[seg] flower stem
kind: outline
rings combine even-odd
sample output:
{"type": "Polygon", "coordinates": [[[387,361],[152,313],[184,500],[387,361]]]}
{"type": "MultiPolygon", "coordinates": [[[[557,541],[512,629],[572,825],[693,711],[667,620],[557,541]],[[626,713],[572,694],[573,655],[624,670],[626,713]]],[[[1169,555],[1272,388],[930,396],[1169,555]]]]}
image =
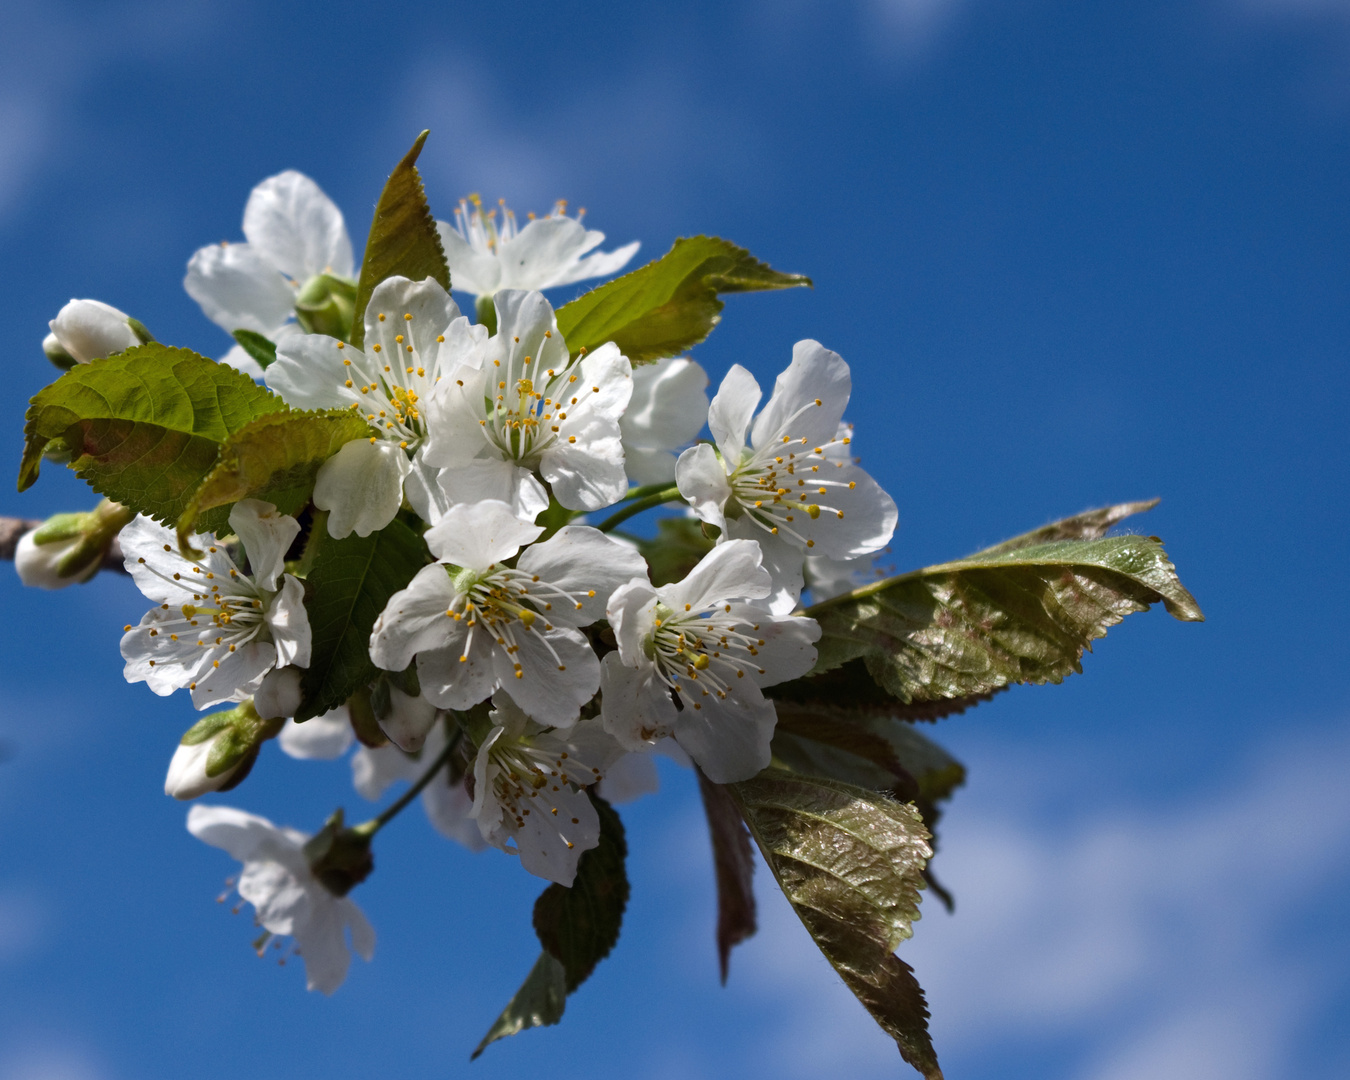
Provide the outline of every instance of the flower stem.
{"type": "Polygon", "coordinates": [[[398,799],[374,818],[352,827],[350,831],[366,836],[372,836],[410,804],[423,790],[448,762],[452,754],[458,747],[462,733],[457,729],[450,737],[445,747],[419,779],[398,799]]]}
{"type": "MultiPolygon", "coordinates": [[[[677,486],[668,486],[639,498],[615,512],[597,527],[602,532],[609,532],[627,519],[648,509],[670,502],[680,500],[681,496],[677,486]]],[[[636,489],[640,492],[645,489],[636,489]]]]}

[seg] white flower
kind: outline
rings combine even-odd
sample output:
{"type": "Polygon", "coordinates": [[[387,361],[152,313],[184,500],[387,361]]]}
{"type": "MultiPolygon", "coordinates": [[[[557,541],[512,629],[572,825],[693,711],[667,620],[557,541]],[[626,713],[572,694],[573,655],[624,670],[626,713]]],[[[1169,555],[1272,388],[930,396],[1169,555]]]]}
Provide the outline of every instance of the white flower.
{"type": "Polygon", "coordinates": [[[485,840],[505,851],[512,851],[509,839],[528,873],[571,887],[581,853],[598,845],[600,833],[599,817],[584,788],[599,781],[611,763],[623,755],[622,747],[605,731],[599,719],[587,719],[566,730],[546,730],[534,723],[506,693],[493,695],[493,727],[480,746],[474,765],[475,780],[473,813],[485,840]]]}
{"type": "Polygon", "coordinates": [[[270,935],[293,938],[305,965],[308,989],[331,994],[344,982],[350,961],[345,931],[350,931],[352,949],[368,962],[374,954],[375,935],[371,926],[353,900],[332,894],[311,873],[302,847],[309,837],[300,831],[278,827],[261,817],[225,806],[193,806],[188,815],[188,832],[204,842],[222,849],[244,864],[236,886],[240,897],[255,906],[256,920],[270,935]]]}
{"type": "MultiPolygon", "coordinates": [[[[299,330],[292,321],[298,296],[310,280],[322,274],[351,281],[354,271],[352,247],[341,213],[313,180],[296,171],[287,171],[262,181],[252,190],[244,211],[243,230],[247,243],[221,243],[199,249],[190,259],[184,287],[209,318],[228,333],[243,329],[262,334],[275,342],[299,330]]],[[[263,374],[256,363],[237,344],[223,360],[257,377],[263,374]]]]}
{"type": "Polygon", "coordinates": [[[410,695],[391,685],[388,689],[388,710],[383,716],[377,714],[377,723],[386,736],[403,751],[415,753],[421,750],[430,731],[443,714],[437,707],[423,697],[410,695]]]}
{"type": "Polygon", "coordinates": [[[815,662],[819,625],[808,618],[775,616],[746,601],[766,597],[771,589],[770,574],[761,566],[761,551],[754,541],[732,540],[719,544],[680,582],[656,588],[638,579],[615,591],[607,611],[619,648],[605,656],[602,668],[602,712],[605,728],[629,750],[641,750],[671,735],[716,784],[748,779],[768,765],[776,711],[760,689],[805,674],[815,662]]]}
{"type": "Polygon", "coordinates": [[[567,526],[543,543],[527,547],[512,569],[503,564],[542,533],[543,528],[520,521],[503,502],[458,504],[424,535],[438,562],[421,569],[406,589],[394,594],[373,627],[370,649],[373,662],[384,670],[403,671],[415,657],[422,696],[442,709],[464,710],[485,699],[499,686],[507,686],[513,698],[539,722],[555,726],[570,725],[599,685],[599,664],[587,639],[576,629],[602,617],[609,594],[621,583],[646,572],[639,553],[586,526],[567,526]]]}
{"type": "Polygon", "coordinates": [[[877,551],[890,541],[897,519],[895,504],[878,484],[846,456],[851,436],[840,434],[841,418],[852,390],[849,369],[841,357],[809,339],[795,344],[791,365],[779,375],[770,401],[750,425],[762,393],[752,374],[737,364],[730,369],[709,409],[709,426],[721,455],[705,443],[683,452],[677,464],[677,484],[700,518],[720,528],[725,537],[758,539],[764,550],[764,563],[772,573],[775,587],[768,606],[777,614],[793,609],[802,587],[802,559],[807,553],[845,560],[877,551]]]}
{"type": "Polygon", "coordinates": [[[813,604],[875,582],[882,574],[875,566],[874,556],[864,556],[848,560],[834,559],[823,556],[807,556],[803,567],[806,587],[810,590],[813,604]]]}
{"type": "Polygon", "coordinates": [[[461,201],[453,224],[445,221],[436,223],[450,270],[453,287],[487,298],[504,289],[541,290],[615,273],[629,261],[640,245],[635,241],[610,253],[598,252],[586,255],[604,241],[604,233],[585,229],[580,220],[584,210],[574,218],[565,215],[565,202],[557,202],[551,215],[533,219],[522,229],[518,228],[514,214],[501,203],[502,217],[498,223],[495,211],[484,211],[476,195],[461,201]]]}
{"type": "Polygon", "coordinates": [[[704,427],[709,405],[706,389],[709,379],[701,366],[687,358],[667,358],[654,363],[632,368],[633,395],[620,421],[627,475],[636,486],[674,481],[676,459],[673,451],[690,443],[704,427]]]}
{"type": "Polygon", "coordinates": [[[189,559],[180,553],[174,532],[140,515],[120,533],[125,563],[141,592],[157,603],[135,627],[128,626],[120,644],[127,682],[144,682],[160,697],[187,686],[197,709],[225,701],[242,701],[260,690],[269,671],[289,665],[308,667],[312,642],[299,579],[282,572],[285,553],[300,529],[294,518],[278,514],[272,504],[242,499],[230,513],[229,524],[247,552],[253,576],[243,574],[225,549],[209,536],[193,536],[193,546],[205,549],[200,559],[189,559]]]}
{"type": "Polygon", "coordinates": [[[354,736],[347,707],[342,705],[302,723],[298,723],[293,719],[288,720],[277,737],[281,749],[290,757],[301,760],[331,760],[341,757],[351,746],[354,736]]]}
{"type": "Polygon", "coordinates": [[[128,315],[111,305],[93,299],[71,299],[49,323],[51,333],[43,342],[44,351],[51,355],[55,344],[78,363],[88,363],[92,360],[109,356],[141,344],[141,339],[132,327],[128,315]]]}
{"type": "Polygon", "coordinates": [[[492,498],[512,504],[518,515],[530,520],[549,504],[546,490],[533,475],[535,471],[550,484],[559,503],[573,510],[595,510],[618,501],[627,490],[619,419],[629,401],[633,385],[630,363],[611,342],[573,361],[558,329],[553,309],[540,293],[506,290],[497,294],[498,331],[488,342],[483,366],[458,371],[443,381],[432,401],[427,462],[442,467],[440,483],[451,504],[492,498]]]}
{"type": "Polygon", "coordinates": [[[293,407],[303,409],[352,409],[368,421],[377,435],[347,443],[319,469],[314,496],[315,505],[330,511],[327,530],[338,539],[353,531],[363,537],[388,525],[406,497],[424,520],[436,519],[427,490],[435,471],[423,463],[428,428],[427,401],[439,379],[451,371],[466,372],[481,364],[487,329],[469,324],[445,290],[430,277],[418,283],[396,275],[378,284],[365,313],[365,352],[325,335],[293,335],[279,343],[276,361],[266,369],[265,383],[293,407]]]}
{"type": "MultiPolygon", "coordinates": [[[[391,784],[402,781],[412,783],[419,779],[444,750],[446,743],[445,724],[437,723],[424,736],[425,741],[419,754],[406,753],[393,743],[378,748],[360,747],[351,762],[353,784],[357,792],[368,801],[377,801],[391,784]]],[[[429,821],[440,834],[463,845],[473,852],[483,850],[486,845],[471,813],[473,802],[465,787],[462,776],[455,778],[448,764],[422,791],[420,798],[429,821]]]]}
{"type": "Polygon", "coordinates": [[[226,730],[204,741],[190,745],[180,743],[170,761],[165,780],[165,794],[177,799],[186,801],[223,788],[247,761],[246,757],[215,775],[208,773],[208,760],[215,745],[221,739],[230,737],[226,730]]]}

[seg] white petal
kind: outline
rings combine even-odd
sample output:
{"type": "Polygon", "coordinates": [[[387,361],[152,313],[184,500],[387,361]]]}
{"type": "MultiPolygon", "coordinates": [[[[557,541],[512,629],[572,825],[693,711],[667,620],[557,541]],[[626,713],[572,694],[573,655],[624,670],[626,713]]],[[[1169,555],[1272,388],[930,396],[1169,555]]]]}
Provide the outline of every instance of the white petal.
{"type": "Polygon", "coordinates": [[[814,666],[818,655],[815,646],[822,632],[816,620],[803,616],[764,616],[757,605],[732,605],[731,615],[745,623],[756,625],[758,638],[763,642],[751,666],[746,668],[747,674],[757,686],[766,687],[803,676],[814,666]]]}
{"type": "Polygon", "coordinates": [[[768,766],[771,759],[770,745],[776,721],[776,715],[772,702],[764,699],[757,686],[744,680],[737,680],[738,685],[730,687],[725,700],[713,696],[703,699],[702,708],[697,710],[687,706],[680,713],[675,725],[675,738],[713,783],[730,783],[748,779],[768,766]]]}
{"type": "Polygon", "coordinates": [[[169,765],[165,782],[165,794],[185,801],[219,789],[226,784],[243,763],[243,759],[232,767],[213,777],[206,774],[207,761],[216,740],[212,738],[193,745],[178,745],[169,765]]]}
{"type": "Polygon", "coordinates": [[[48,325],[62,347],[78,362],[87,363],[95,359],[109,356],[141,344],[129,325],[127,315],[111,305],[88,299],[71,299],[48,325]]]}
{"type": "MultiPolygon", "coordinates": [[[[142,593],[154,602],[178,605],[191,600],[192,589],[175,583],[174,573],[186,581],[192,574],[192,565],[179,553],[176,532],[142,515],[138,515],[119,533],[119,543],[123,551],[125,567],[142,593]]],[[[200,551],[212,542],[200,533],[190,537],[191,546],[200,551]]]]}
{"type": "Polygon", "coordinates": [[[388,671],[403,671],[416,655],[422,651],[452,647],[464,638],[463,624],[447,617],[446,613],[457,595],[444,565],[438,563],[422,568],[407,586],[392,596],[373,626],[370,643],[370,656],[376,666],[388,671]]]}
{"type": "Polygon", "coordinates": [[[450,223],[438,220],[437,228],[450,271],[452,288],[482,296],[491,296],[498,288],[501,274],[499,262],[495,255],[477,253],[450,223]]]}
{"type": "Polygon", "coordinates": [[[568,366],[569,356],[566,345],[558,329],[553,308],[540,292],[528,292],[502,288],[494,298],[498,319],[498,330],[489,343],[489,360],[498,359],[505,370],[524,371],[524,356],[532,357],[535,370],[554,369],[560,371],[568,366]]]}
{"type": "Polygon", "coordinates": [[[341,757],[349,748],[355,739],[347,709],[344,705],[302,723],[290,719],[276,738],[280,747],[289,757],[303,760],[331,760],[341,757]]]}
{"type": "MultiPolygon", "coordinates": [[[[304,603],[304,587],[294,575],[286,574],[283,578],[282,587],[270,603],[265,618],[276,647],[276,662],[278,666],[294,665],[307,668],[311,658],[312,635],[304,603]]],[[[295,710],[276,714],[288,715],[295,710]]]]}
{"type": "Polygon", "coordinates": [[[421,797],[424,810],[433,827],[442,835],[461,844],[472,851],[481,851],[486,846],[479,828],[471,813],[472,801],[462,781],[452,784],[448,782],[449,775],[448,771],[442,776],[438,776],[424,789],[421,797]]]}
{"type": "Polygon", "coordinates": [[[530,221],[517,235],[499,245],[498,258],[501,268],[500,289],[542,290],[565,283],[566,272],[573,267],[583,253],[600,241],[588,242],[587,230],[574,218],[550,215],[530,221]]]}
{"type": "Polygon", "coordinates": [[[485,417],[484,400],[487,389],[488,373],[483,369],[460,365],[445,373],[426,403],[427,441],[424,453],[429,464],[445,467],[459,465],[474,460],[481,454],[496,451],[485,437],[480,423],[485,417]]]}
{"type": "Polygon", "coordinates": [[[442,470],[436,479],[447,505],[492,501],[506,503],[515,516],[526,523],[532,522],[548,505],[548,493],[529,470],[498,457],[471,460],[442,470]]]}
{"type": "Polygon", "coordinates": [[[666,450],[635,447],[625,442],[624,447],[624,467],[631,484],[635,486],[644,486],[656,484],[674,485],[676,475],[676,455],[670,451],[666,450]]]}
{"type": "Polygon", "coordinates": [[[300,531],[299,522],[293,517],[279,513],[273,504],[254,499],[243,499],[236,503],[229,515],[230,528],[241,540],[248,557],[250,570],[254,581],[264,590],[275,591],[277,579],[282,572],[286,554],[300,531]]]}
{"type": "Polygon", "coordinates": [[[395,444],[382,440],[357,439],[343,445],[336,454],[321,466],[317,475],[313,499],[316,506],[329,511],[328,530],[332,537],[340,539],[354,531],[363,537],[384,528],[392,521],[401,505],[403,480],[412,469],[407,455],[395,444]]]}
{"type": "Polygon", "coordinates": [[[611,652],[601,661],[602,719],[604,727],[624,748],[633,751],[647,751],[658,740],[674,731],[679,716],[667,687],[656,675],[654,666],[649,662],[637,667],[629,667],[621,661],[618,654],[611,652]]]}
{"type": "Polygon", "coordinates": [[[203,651],[212,662],[202,667],[195,686],[190,691],[194,707],[200,709],[226,701],[241,701],[253,695],[259,688],[264,677],[276,664],[276,650],[273,643],[255,640],[230,652],[223,647],[203,651]]]}
{"type": "Polygon", "coordinates": [[[380,727],[393,743],[402,750],[410,753],[422,750],[430,732],[435,725],[439,714],[437,708],[422,697],[409,695],[395,687],[389,686],[390,713],[377,721],[380,727]]]}
{"type": "Polygon", "coordinates": [[[432,366],[431,361],[439,355],[438,337],[445,337],[452,323],[461,317],[460,310],[443,287],[431,277],[415,282],[401,275],[384,279],[374,290],[365,313],[365,349],[369,350],[378,342],[386,356],[404,357],[410,344],[425,366],[432,366]]]}
{"type": "Polygon", "coordinates": [[[240,346],[236,344],[229,349],[219,362],[228,365],[245,374],[256,381],[264,379],[264,369],[253,357],[240,346]]]}
{"type": "Polygon", "coordinates": [[[506,503],[491,500],[456,505],[434,526],[424,534],[428,546],[437,557],[455,565],[481,571],[512,557],[525,545],[530,543],[543,532],[543,527],[520,520],[506,503]]]}
{"type": "Polygon", "coordinates": [[[417,671],[423,696],[443,709],[463,711],[488,698],[496,684],[494,661],[497,651],[480,627],[465,653],[458,647],[429,650],[417,653],[417,671]]]}
{"type": "Polygon", "coordinates": [[[700,519],[725,531],[726,525],[724,509],[733,492],[723,465],[712,446],[702,443],[684,450],[676,462],[676,483],[681,495],[689,502],[695,513],[700,519]]]}
{"type": "Polygon", "coordinates": [[[413,782],[421,775],[424,767],[417,758],[400,750],[395,745],[390,744],[377,748],[361,746],[351,760],[354,789],[367,801],[379,800],[390,786],[399,781],[413,782]]]}
{"type": "Polygon", "coordinates": [[[452,504],[439,481],[440,468],[427,463],[420,447],[412,458],[410,471],[404,482],[404,497],[415,513],[428,524],[436,524],[452,504]]]}
{"type": "Polygon", "coordinates": [[[518,650],[509,658],[503,649],[494,649],[493,655],[496,680],[528,715],[541,724],[564,727],[574,724],[581,707],[593,697],[599,686],[600,674],[599,663],[588,641],[576,630],[558,628],[552,631],[519,633],[516,638],[518,650]],[[515,663],[520,664],[520,678],[516,675],[515,663]]]}
{"type": "Polygon", "coordinates": [[[302,698],[300,669],[293,667],[272,668],[267,674],[253,696],[253,704],[260,717],[267,719],[293,716],[301,704],[302,698]]]}
{"type": "Polygon", "coordinates": [[[805,550],[786,537],[773,535],[750,520],[748,514],[727,523],[726,536],[732,540],[757,543],[761,549],[764,568],[771,577],[771,590],[762,597],[750,597],[761,601],[760,606],[774,614],[785,614],[797,608],[804,581],[802,572],[805,550]]]}
{"type": "Polygon", "coordinates": [[[757,599],[768,595],[771,587],[770,575],[762,566],[762,553],[759,545],[753,541],[732,539],[720,543],[699,562],[682,581],[660,587],[657,591],[664,603],[676,609],[706,610],[728,600],[739,599],[757,599]]]}
{"type": "Polygon", "coordinates": [[[659,777],[653,756],[646,752],[633,753],[629,752],[611,766],[596,789],[598,795],[611,803],[621,804],[634,801],[644,795],[657,792],[659,788],[659,777]]]}
{"type": "Polygon", "coordinates": [[[763,395],[758,383],[747,369],[738,364],[729,370],[711,403],[708,416],[709,428],[729,468],[733,469],[739,464],[743,450],[747,445],[747,434],[754,411],[763,395]]]}
{"type": "Polygon", "coordinates": [[[254,857],[262,846],[287,842],[288,835],[267,819],[231,807],[197,805],[190,809],[187,819],[187,830],[199,840],[223,850],[236,860],[244,862],[254,857]]]}
{"type": "Polygon", "coordinates": [[[616,423],[610,422],[602,425],[598,424],[576,436],[577,443],[555,442],[540,456],[540,473],[552,486],[555,497],[562,506],[572,510],[592,511],[613,504],[623,497],[628,487],[621,441],[616,423]]]}
{"type": "Polygon", "coordinates": [[[191,257],[183,287],[201,307],[205,315],[228,333],[244,329],[270,336],[293,315],[296,288],[256,249],[249,244],[220,244],[201,248],[191,257]]]}
{"type": "Polygon", "coordinates": [[[616,588],[607,604],[607,616],[616,639],[623,662],[630,666],[637,666],[646,661],[644,647],[655,631],[655,609],[659,596],[644,576],[616,588]]]}
{"type": "Polygon", "coordinates": [[[534,875],[570,888],[575,878],[577,862],[582,853],[598,845],[600,833],[598,814],[585,792],[572,789],[569,785],[559,785],[559,791],[552,791],[551,786],[533,793],[526,801],[531,812],[523,818],[523,827],[512,824],[514,837],[523,869],[534,875]]]}
{"type": "Polygon", "coordinates": [[[347,408],[361,400],[358,387],[374,379],[369,362],[362,352],[325,335],[292,334],[277,341],[277,358],[264,372],[264,381],[268,387],[283,398],[293,409],[347,408]],[[357,384],[350,388],[345,385],[349,380],[357,384]]]}
{"type": "Polygon", "coordinates": [[[791,364],[778,376],[771,399],[755,421],[752,433],[752,444],[759,449],[786,436],[795,439],[805,438],[809,444],[818,445],[835,435],[851,392],[851,377],[847,363],[838,355],[809,338],[795,344],[791,364]]]}
{"type": "MultiPolygon", "coordinates": [[[[596,252],[577,261],[553,283],[552,288],[595,277],[609,276],[619,271],[629,262],[640,246],[640,241],[634,241],[611,252],[596,252]]],[[[597,245],[604,240],[603,234],[592,231],[587,233],[588,238],[597,238],[592,242],[597,245]]]]}
{"type": "Polygon", "coordinates": [[[353,277],[353,254],[342,214],[312,179],[296,171],[289,170],[263,181],[253,189],[244,212],[243,229],[246,238],[273,267],[301,283],[313,275],[327,272],[344,279],[353,277]]]}
{"type": "Polygon", "coordinates": [[[517,563],[519,571],[538,576],[545,582],[573,595],[581,607],[570,611],[565,603],[555,602],[547,617],[558,625],[585,626],[604,616],[609,597],[617,588],[635,578],[646,578],[647,565],[636,549],[616,542],[596,529],[585,526],[565,526],[545,542],[528,547],[517,563]]]}
{"type": "Polygon", "coordinates": [[[626,452],[639,448],[672,450],[694,439],[703,428],[709,409],[709,400],[706,393],[709,378],[701,366],[688,358],[667,358],[654,363],[632,367],[633,393],[620,423],[626,452]]]}

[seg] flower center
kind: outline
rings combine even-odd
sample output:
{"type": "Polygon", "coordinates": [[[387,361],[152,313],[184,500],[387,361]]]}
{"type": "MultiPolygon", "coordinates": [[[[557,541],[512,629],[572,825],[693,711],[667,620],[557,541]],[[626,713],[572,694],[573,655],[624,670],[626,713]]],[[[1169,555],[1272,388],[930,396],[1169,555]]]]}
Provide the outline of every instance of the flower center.
{"type": "Polygon", "coordinates": [[[524,828],[527,817],[534,813],[554,818],[560,834],[569,849],[574,847],[574,842],[567,838],[568,825],[579,825],[579,819],[572,817],[565,821],[551,796],[569,785],[579,788],[599,782],[602,777],[598,769],[589,768],[570,758],[566,751],[554,754],[532,745],[526,737],[510,738],[503,735],[488,752],[499,769],[493,781],[493,790],[499,803],[514,821],[516,829],[524,828]]]}
{"type": "Polygon", "coordinates": [[[662,680],[696,711],[702,708],[702,699],[712,696],[724,701],[733,682],[744,677],[746,670],[764,675],[755,658],[765,641],[757,636],[760,627],[731,616],[731,604],[723,605],[721,610],[693,612],[687,607],[682,613],[659,602],[655,612],[655,630],[643,647],[662,680]]]}
{"type": "MultiPolygon", "coordinates": [[[[542,454],[558,440],[576,443],[576,435],[564,436],[561,432],[563,423],[588,397],[600,393],[600,386],[584,384],[578,367],[582,351],[575,362],[566,360],[565,343],[559,338],[557,342],[565,362],[562,368],[543,368],[543,358],[526,354],[519,362],[512,351],[506,361],[496,360],[484,404],[486,416],[481,423],[487,441],[506,458],[528,468],[536,468],[542,454]]],[[[546,330],[541,350],[554,340],[553,330],[546,330]]]]}
{"type": "MultiPolygon", "coordinates": [[[[396,442],[405,450],[414,450],[427,435],[422,399],[431,392],[439,378],[434,369],[430,370],[412,342],[413,314],[406,313],[402,316],[404,332],[394,335],[394,345],[388,350],[380,343],[373,344],[368,355],[353,349],[347,356],[345,343],[337,342],[337,348],[343,351],[344,375],[342,389],[346,396],[358,396],[349,408],[361,413],[386,441],[396,442]]],[[[377,318],[380,323],[386,322],[387,314],[379,313],[377,318]]],[[[437,335],[437,342],[444,342],[444,335],[437,335]]]]}
{"type": "Polygon", "coordinates": [[[787,535],[806,548],[814,548],[815,541],[801,533],[805,522],[842,520],[845,512],[832,504],[831,493],[854,488],[857,482],[836,479],[834,474],[848,462],[839,451],[851,443],[851,436],[835,437],[823,444],[812,446],[805,437],[791,434],[792,423],[810,409],[822,405],[819,399],[797,411],[785,422],[777,435],[762,448],[745,448],[741,461],[728,477],[738,512],[728,513],[729,517],[745,517],[771,535],[787,535]]]}

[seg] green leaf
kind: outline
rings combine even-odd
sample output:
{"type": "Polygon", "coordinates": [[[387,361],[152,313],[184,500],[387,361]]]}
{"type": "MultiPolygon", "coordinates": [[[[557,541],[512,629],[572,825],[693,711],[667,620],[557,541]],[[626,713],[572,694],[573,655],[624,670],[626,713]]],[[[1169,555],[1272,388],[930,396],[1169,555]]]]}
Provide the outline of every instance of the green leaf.
{"type": "Polygon", "coordinates": [[[422,538],[396,518],[388,527],[365,538],[353,534],[338,540],[316,530],[314,541],[318,546],[306,584],[306,607],[312,635],[312,660],[301,681],[302,703],[295,716],[301,722],[342,704],[359,688],[372,682],[379,673],[368,656],[371,628],[393,594],[404,587],[430,559],[422,538]]]}
{"type": "Polygon", "coordinates": [[[187,350],[151,343],[74,368],[33,397],[26,419],[26,443],[19,476],[19,490],[25,490],[36,481],[43,452],[52,441],[61,440],[70,452],[70,465],[96,492],[167,523],[177,522],[195,490],[216,466],[221,443],[255,419],[285,409],[283,400],[234,369],[187,350]]]}
{"type": "Polygon", "coordinates": [[[711,840],[717,889],[718,911],[716,934],[721,980],[724,986],[728,978],[730,952],[734,946],[754,935],[757,929],[757,913],[753,887],[754,866],[749,832],[734,799],[726,786],[713,783],[695,766],[711,840]]]}
{"type": "Polygon", "coordinates": [[[648,564],[652,584],[659,586],[682,580],[706,554],[712,550],[714,542],[705,535],[700,521],[690,518],[660,518],[657,522],[658,535],[653,539],[640,538],[635,541],[639,551],[648,564]]]}
{"type": "Polygon", "coordinates": [[[233,337],[243,350],[265,370],[276,358],[276,344],[262,334],[244,329],[238,329],[232,332],[233,337]]]}
{"type": "Polygon", "coordinates": [[[1151,500],[1117,504],[1088,511],[1068,518],[1062,519],[977,552],[976,556],[989,556],[1032,546],[1063,540],[1085,540],[1102,538],[1115,525],[1132,515],[1148,511],[1157,506],[1160,500],[1155,498],[1151,500]]]}
{"type": "Polygon", "coordinates": [[[471,1060],[477,1059],[490,1043],[530,1028],[557,1024],[564,1013],[566,994],[564,966],[548,952],[543,951],[524,982],[471,1055],[471,1060]]]}
{"type": "Polygon", "coordinates": [[[626,841],[621,819],[606,801],[591,793],[590,797],[599,815],[601,830],[598,846],[583,853],[579,859],[576,877],[571,888],[556,884],[550,885],[536,901],[533,919],[535,929],[543,948],[563,965],[566,975],[566,991],[570,994],[590,975],[599,961],[609,954],[618,938],[630,890],[625,870],[626,841]]]}
{"type": "Polygon", "coordinates": [[[450,274],[435,222],[427,203],[421,179],[415,165],[428,135],[424,130],[417,138],[410,150],[392,172],[377,203],[358,280],[350,343],[361,348],[364,338],[364,312],[377,285],[391,276],[402,276],[417,282],[431,276],[449,292],[450,274]]]}
{"type": "Polygon", "coordinates": [[[218,463],[194,493],[178,522],[179,543],[184,545],[201,513],[251,497],[265,499],[287,513],[294,513],[309,501],[319,468],[345,443],[371,434],[366,420],[348,410],[309,412],[287,410],[262,417],[231,435],[220,448],[218,463]]]}
{"type": "Polygon", "coordinates": [[[927,1029],[927,1007],[911,969],[892,954],[895,948],[911,935],[923,884],[922,871],[930,852],[927,833],[915,808],[846,784],[797,776],[771,767],[752,779],[728,786],[780,887],[819,948],[881,1027],[896,1040],[902,1057],[930,1080],[942,1077],[927,1029]]]}
{"type": "Polygon", "coordinates": [[[1124,536],[1094,540],[1062,541],[980,555],[894,577],[812,606],[806,611],[822,625],[815,674],[860,658],[877,684],[903,702],[981,695],[1011,683],[1057,683],[1081,668],[1081,653],[1123,618],[1161,601],[1173,616],[1184,621],[1204,620],[1194,599],[1181,584],[1159,541],[1150,537],[1124,536]]]}
{"type": "Polygon", "coordinates": [[[719,320],[724,305],[718,294],[780,289],[812,283],[806,276],[781,273],[754,258],[744,249],[717,237],[678,238],[670,251],[657,260],[593,290],[557,310],[558,327],[573,354],[613,340],[634,365],[676,355],[705,339],[719,320]]]}
{"type": "Polygon", "coordinates": [[[860,714],[911,721],[934,721],[962,713],[1004,691],[1008,687],[1000,687],[986,693],[943,699],[902,702],[877,684],[863,659],[857,658],[829,670],[766,688],[765,695],[777,701],[807,705],[826,713],[838,711],[843,717],[860,714]]]}

